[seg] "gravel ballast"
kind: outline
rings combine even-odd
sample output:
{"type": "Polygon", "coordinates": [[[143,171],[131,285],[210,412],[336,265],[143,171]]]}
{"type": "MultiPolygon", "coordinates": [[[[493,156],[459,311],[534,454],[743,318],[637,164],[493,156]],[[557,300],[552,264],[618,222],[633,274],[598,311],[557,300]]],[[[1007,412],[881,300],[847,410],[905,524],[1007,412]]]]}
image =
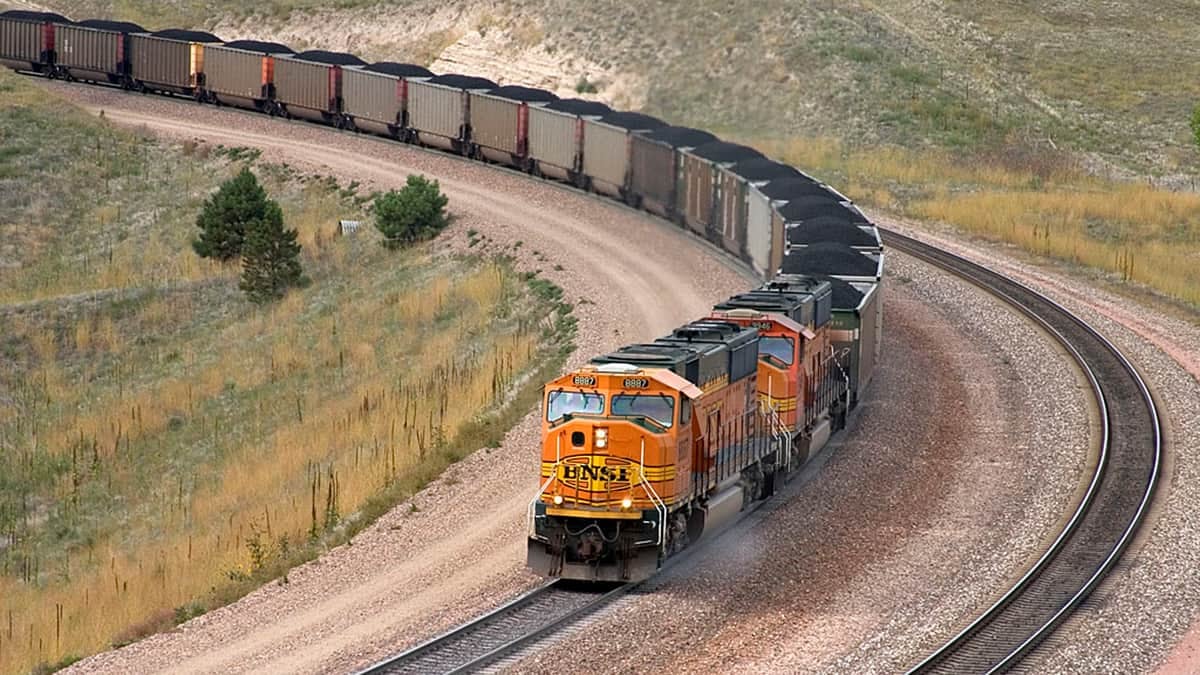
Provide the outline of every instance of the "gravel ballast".
{"type": "Polygon", "coordinates": [[[1200,673],[1200,518],[1200,457],[1194,452],[1200,445],[1200,330],[1195,312],[1148,306],[1103,287],[1114,282],[1083,277],[1083,273],[1061,266],[1035,265],[1010,248],[968,240],[941,229],[916,228],[907,223],[881,218],[879,224],[927,240],[1010,274],[1051,297],[1095,326],[1128,356],[1147,381],[1167,419],[1164,432],[1168,462],[1159,490],[1145,527],[1110,576],[1074,616],[1025,662],[1027,672],[1083,673],[1125,673],[1154,671],[1174,673],[1200,673]]]}
{"type": "Polygon", "coordinates": [[[782,506],[753,526],[726,534],[652,583],[652,592],[626,599],[588,627],[515,665],[511,672],[555,672],[574,655],[585,654],[598,672],[902,672],[987,605],[1036,557],[1074,497],[1091,454],[1090,414],[1079,374],[1044,334],[977,290],[900,254],[889,256],[884,324],[884,358],[863,409],[851,424],[852,431],[782,506]]]}

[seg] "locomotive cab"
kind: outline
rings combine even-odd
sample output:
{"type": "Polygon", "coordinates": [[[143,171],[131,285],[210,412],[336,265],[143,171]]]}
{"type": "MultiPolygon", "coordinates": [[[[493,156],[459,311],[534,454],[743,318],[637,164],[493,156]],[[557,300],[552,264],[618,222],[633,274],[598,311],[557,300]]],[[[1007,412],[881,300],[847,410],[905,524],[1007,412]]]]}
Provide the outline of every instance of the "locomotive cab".
{"type": "Polygon", "coordinates": [[[593,581],[621,581],[645,578],[656,571],[673,538],[667,516],[673,505],[690,498],[693,400],[700,396],[700,389],[668,370],[618,363],[586,367],[551,382],[545,387],[543,405],[542,483],[530,509],[529,566],[542,574],[593,581]]]}

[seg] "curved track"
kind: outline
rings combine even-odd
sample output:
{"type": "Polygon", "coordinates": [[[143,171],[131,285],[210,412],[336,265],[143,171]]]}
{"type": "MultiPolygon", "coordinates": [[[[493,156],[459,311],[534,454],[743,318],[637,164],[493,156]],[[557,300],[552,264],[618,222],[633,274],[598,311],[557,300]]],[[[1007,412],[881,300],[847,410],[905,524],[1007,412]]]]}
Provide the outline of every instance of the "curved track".
{"type": "MultiPolygon", "coordinates": [[[[1014,304],[1058,338],[1090,374],[1103,411],[1105,447],[1095,475],[1078,511],[1047,553],[1010,592],[939,651],[915,667],[912,672],[990,672],[1010,667],[1047,635],[1093,590],[1127,545],[1142,518],[1155,489],[1161,460],[1161,437],[1158,413],[1144,383],[1121,353],[1096,332],[1055,303],[1020,284],[956,256],[901,235],[881,230],[887,245],[966,278],[1014,304]]],[[[368,672],[443,672],[483,666],[503,657],[509,648],[517,648],[599,605],[590,600],[554,613],[556,620],[527,623],[515,618],[513,604],[529,598],[524,597],[437,640],[443,644],[451,635],[467,641],[467,629],[510,623],[522,625],[488,644],[474,647],[471,654],[456,654],[453,662],[413,662],[416,671],[386,669],[383,663],[368,672]]],[[[184,123],[185,128],[208,135],[236,137],[236,141],[271,146],[261,135],[184,123]]],[[[345,168],[386,174],[395,168],[357,156],[345,168]]],[[[123,117],[152,126],[162,122],[126,112],[123,117]]],[[[454,186],[478,202],[486,201],[464,184],[454,186]]],[[[295,140],[275,148],[284,153],[297,151],[295,140]]],[[[323,156],[324,163],[336,163],[337,152],[323,156]]],[[[513,211],[531,210],[528,205],[513,202],[513,211]]],[[[426,659],[434,654],[427,644],[412,651],[425,650],[426,659]]],[[[545,587],[532,592],[535,600],[546,593],[545,587]]]]}
{"type": "Polygon", "coordinates": [[[445,634],[361,671],[360,675],[383,675],[453,673],[466,673],[492,664],[540,637],[565,626],[606,605],[611,600],[628,592],[630,586],[620,586],[604,591],[591,590],[562,581],[554,581],[539,587],[488,613],[445,634]]]}
{"type": "Polygon", "coordinates": [[[1143,379],[1120,351],[1093,328],[1061,306],[1028,287],[960,257],[911,238],[881,229],[885,244],[967,280],[1000,297],[1041,325],[1069,351],[1091,381],[1103,422],[1101,454],[1088,488],[1075,513],[1047,551],[1019,581],[984,613],[941,648],[913,668],[910,673],[988,673],[1008,670],[1049,635],[1094,589],[1116,562],[1141,524],[1156,487],[1162,464],[1161,422],[1157,408],[1143,379]]]}

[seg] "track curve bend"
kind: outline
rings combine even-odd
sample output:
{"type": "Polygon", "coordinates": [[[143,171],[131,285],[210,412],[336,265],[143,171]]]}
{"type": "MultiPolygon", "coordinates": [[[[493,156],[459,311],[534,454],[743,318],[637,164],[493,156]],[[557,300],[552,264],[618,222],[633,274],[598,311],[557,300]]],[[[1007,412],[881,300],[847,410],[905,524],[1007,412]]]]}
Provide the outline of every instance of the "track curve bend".
{"type": "Polygon", "coordinates": [[[1142,523],[1157,486],[1162,464],[1162,424],[1157,406],[1141,376],[1120,350],[1084,321],[1056,303],[1024,285],[956,255],[898,233],[880,229],[887,245],[962,277],[1000,297],[1046,329],[1074,357],[1092,384],[1103,422],[1101,455],[1088,487],[1075,512],[1048,550],[1008,592],[942,647],[911,669],[909,674],[1003,672],[1017,663],[1046,637],[1094,590],[1118,559],[1142,523]]]}
{"type": "MultiPolygon", "coordinates": [[[[1090,332],[1095,344],[1081,351],[1111,364],[1100,369],[1111,375],[1122,369],[1128,373],[1127,382],[1098,383],[1107,392],[1109,453],[1094,483],[1097,493],[1085,501],[1092,516],[1082,515],[1073,521],[1074,529],[1056,544],[1057,556],[1046,559],[1048,572],[1029,575],[1021,585],[1026,597],[1052,598],[1051,604],[1023,602],[1015,596],[996,604],[992,616],[1044,617],[1037,632],[1014,636],[1001,628],[1007,624],[996,618],[973,623],[954,644],[996,644],[1003,639],[1016,643],[999,662],[987,654],[1005,650],[987,646],[983,661],[945,651],[918,666],[918,672],[941,666],[956,672],[980,672],[1007,665],[1028,651],[1089,592],[1127,544],[1153,493],[1161,450],[1159,423],[1146,387],[1126,360],[1091,329],[1074,319],[1064,317],[1058,332],[1074,333],[1084,340],[1090,332]],[[1109,497],[1106,487],[1119,483],[1144,485],[1141,496],[1126,494],[1109,497]],[[1137,462],[1134,455],[1149,444],[1155,448],[1152,468],[1137,462]],[[1113,539],[1112,546],[1086,546],[1093,532],[1113,539]],[[1152,411],[1141,423],[1132,420],[1139,405],[1152,411]],[[1070,594],[1062,592],[1063,579],[1077,580],[1070,594]],[[1088,570],[1071,560],[1090,560],[1088,570]],[[1114,533],[1105,523],[1123,523],[1114,533]],[[1048,584],[1051,590],[1041,593],[1042,584],[1048,584]]],[[[627,295],[638,304],[635,314],[640,331],[653,334],[708,303],[708,298],[682,282],[687,265],[662,271],[633,259],[615,268],[611,256],[644,250],[647,261],[655,248],[621,246],[611,232],[601,241],[584,218],[546,212],[543,205],[527,203],[498,189],[470,185],[468,181],[443,180],[447,186],[481,211],[503,209],[509,217],[537,219],[545,223],[546,237],[566,249],[584,248],[585,254],[576,264],[596,276],[595,285],[612,295],[627,295]],[[662,296],[642,301],[633,289],[665,288],[670,287],[674,302],[664,308],[662,296]]],[[[317,163],[379,179],[394,179],[398,167],[384,160],[289,140],[197,120],[183,122],[126,110],[117,112],[108,107],[109,117],[161,131],[203,136],[237,144],[265,147],[282,156],[320,153],[317,163]]],[[[1030,296],[1048,312],[1064,312],[1052,302],[1009,280],[996,281],[999,275],[912,240],[888,232],[886,244],[989,286],[1008,284],[999,293],[1007,297],[1030,296]]],[[[263,646],[254,640],[234,639],[231,652],[221,656],[195,654],[188,662],[196,667],[217,667],[263,646]]],[[[316,664],[318,646],[310,643],[283,660],[291,667],[316,664]]],[[[321,610],[319,605],[309,607],[301,621],[289,622],[284,634],[297,635],[321,610]]],[[[658,242],[673,239],[654,236],[658,242]]]]}

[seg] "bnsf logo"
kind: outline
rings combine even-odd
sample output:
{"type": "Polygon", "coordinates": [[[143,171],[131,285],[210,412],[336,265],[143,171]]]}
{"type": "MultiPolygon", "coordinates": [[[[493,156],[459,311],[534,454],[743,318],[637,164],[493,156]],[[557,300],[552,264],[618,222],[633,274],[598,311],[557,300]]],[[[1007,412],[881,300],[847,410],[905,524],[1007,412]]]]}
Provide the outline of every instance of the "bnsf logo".
{"type": "Polygon", "coordinates": [[[638,480],[638,465],[629,459],[617,457],[579,455],[565,458],[558,468],[558,480],[566,485],[569,489],[596,492],[608,492],[613,490],[628,489],[638,480]]]}
{"type": "Polygon", "coordinates": [[[629,482],[629,466],[623,466],[618,467],[582,465],[569,465],[562,467],[561,476],[562,480],[583,480],[608,482],[612,481],[629,482]]]}

